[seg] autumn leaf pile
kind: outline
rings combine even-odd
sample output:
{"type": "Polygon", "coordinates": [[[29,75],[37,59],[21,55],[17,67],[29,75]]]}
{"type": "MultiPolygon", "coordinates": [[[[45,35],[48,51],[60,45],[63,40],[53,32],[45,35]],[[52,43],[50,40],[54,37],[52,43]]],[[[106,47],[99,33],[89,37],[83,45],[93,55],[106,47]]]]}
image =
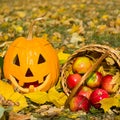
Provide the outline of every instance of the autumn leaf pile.
{"type": "MultiPolygon", "coordinates": [[[[0,66],[2,69],[3,62],[3,58],[5,53],[12,41],[16,39],[17,37],[22,36],[26,37],[28,33],[28,29],[31,22],[32,21],[46,13],[45,21],[41,22],[37,22],[34,27],[34,36],[41,37],[41,36],[47,39],[55,48],[58,53],[59,60],[61,67],[65,63],[70,54],[80,47],[86,44],[93,43],[105,44],[115,48],[116,49],[120,50],[120,6],[120,1],[118,0],[66,0],[37,0],[33,1],[29,0],[11,0],[11,2],[8,0],[1,0],[0,15],[0,66]]],[[[62,90],[60,82],[46,93],[47,92],[40,92],[40,91],[32,93],[24,94],[19,93],[19,91],[15,90],[3,79],[0,83],[0,112],[0,118],[7,111],[13,111],[21,114],[20,115],[15,113],[10,112],[10,119],[12,120],[18,118],[23,119],[34,118],[39,118],[45,116],[55,116],[59,114],[58,118],[77,119],[75,118],[87,119],[87,118],[91,119],[93,118],[97,120],[99,115],[99,120],[105,118],[111,119],[115,117],[114,112],[110,111],[111,106],[115,106],[120,107],[120,95],[107,99],[103,100],[101,103],[103,108],[106,113],[102,116],[103,112],[96,110],[92,109],[90,114],[86,117],[86,113],[80,112],[72,113],[68,110],[64,110],[63,107],[67,97],[62,90]],[[105,115],[108,114],[108,116],[105,115]]],[[[116,115],[116,120],[120,118],[120,117],[116,115]]]]}

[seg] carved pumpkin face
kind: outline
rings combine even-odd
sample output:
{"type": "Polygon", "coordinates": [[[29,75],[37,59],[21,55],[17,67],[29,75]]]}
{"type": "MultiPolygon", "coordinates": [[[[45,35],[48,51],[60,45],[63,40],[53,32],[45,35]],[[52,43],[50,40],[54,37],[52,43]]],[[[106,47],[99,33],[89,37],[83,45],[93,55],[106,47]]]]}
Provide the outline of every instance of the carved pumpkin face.
{"type": "Polygon", "coordinates": [[[13,42],[6,53],[4,60],[4,74],[7,79],[11,80],[12,84],[23,92],[27,92],[39,90],[43,91],[47,91],[50,88],[57,82],[57,80],[59,73],[59,67],[58,60],[56,52],[53,48],[49,42],[44,39],[40,38],[33,38],[32,40],[28,40],[22,37],[20,37],[13,42]]]}

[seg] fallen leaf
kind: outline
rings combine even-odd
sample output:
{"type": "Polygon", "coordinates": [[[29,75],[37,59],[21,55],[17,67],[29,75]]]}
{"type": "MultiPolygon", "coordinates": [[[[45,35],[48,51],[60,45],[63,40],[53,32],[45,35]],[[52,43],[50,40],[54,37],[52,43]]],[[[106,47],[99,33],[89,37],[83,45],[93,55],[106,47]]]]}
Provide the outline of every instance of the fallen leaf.
{"type": "Polygon", "coordinates": [[[71,54],[66,53],[65,54],[63,49],[60,49],[58,52],[58,56],[60,64],[64,64],[67,60],[70,55],[71,54]]]}
{"type": "Polygon", "coordinates": [[[10,112],[9,115],[9,120],[30,120],[30,115],[25,115],[12,112],[10,112]]]}
{"type": "Polygon", "coordinates": [[[14,93],[9,99],[13,101],[14,102],[18,102],[19,104],[20,105],[16,105],[13,107],[13,111],[16,112],[17,112],[28,106],[27,101],[26,103],[26,99],[23,94],[17,93],[19,92],[14,92],[14,93]]]}
{"type": "Polygon", "coordinates": [[[101,109],[102,107],[104,111],[107,112],[109,111],[111,107],[116,106],[116,107],[120,107],[120,95],[117,96],[103,99],[100,101],[101,105],[101,109]]]}
{"type": "Polygon", "coordinates": [[[74,34],[73,32],[71,39],[70,38],[70,43],[74,44],[78,49],[79,47],[79,42],[84,42],[85,40],[85,38],[77,33],[76,31],[74,34]]]}
{"type": "Polygon", "coordinates": [[[24,95],[17,92],[14,92],[14,90],[12,86],[6,82],[5,82],[1,80],[0,81],[0,94],[4,97],[5,97],[6,100],[12,100],[13,102],[17,102],[20,104],[18,106],[14,105],[16,106],[13,106],[13,111],[17,112],[28,106],[28,105],[24,96],[24,95]]]}
{"type": "Polygon", "coordinates": [[[63,92],[59,92],[54,88],[56,87],[52,87],[48,92],[49,101],[53,103],[55,106],[60,107],[64,105],[67,98],[67,97],[63,92]]]}
{"type": "Polygon", "coordinates": [[[105,59],[108,64],[110,65],[114,65],[115,63],[115,62],[112,58],[108,57],[105,59]]]}
{"type": "Polygon", "coordinates": [[[0,107],[0,119],[1,119],[5,111],[5,108],[1,106],[0,107]]]}
{"type": "Polygon", "coordinates": [[[48,96],[46,92],[36,91],[34,92],[33,92],[25,94],[24,95],[30,99],[32,101],[39,104],[43,104],[49,101],[48,96]]]}

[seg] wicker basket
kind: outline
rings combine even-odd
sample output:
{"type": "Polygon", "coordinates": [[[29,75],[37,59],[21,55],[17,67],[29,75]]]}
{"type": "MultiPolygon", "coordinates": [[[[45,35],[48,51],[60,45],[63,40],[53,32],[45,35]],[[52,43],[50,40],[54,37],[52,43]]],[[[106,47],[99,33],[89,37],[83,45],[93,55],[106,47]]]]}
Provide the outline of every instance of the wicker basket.
{"type": "MultiPolygon", "coordinates": [[[[70,73],[72,69],[72,64],[75,58],[79,56],[87,56],[96,60],[97,59],[104,53],[107,51],[109,52],[109,56],[108,57],[114,61],[114,64],[111,66],[115,66],[118,71],[120,70],[120,55],[118,51],[108,46],[104,45],[94,44],[89,44],[91,45],[87,45],[82,47],[76,51],[68,58],[67,62],[63,65],[61,73],[61,80],[63,89],[67,96],[69,96],[71,92],[70,88],[69,90],[66,84],[66,81],[67,77],[70,73]]],[[[109,66],[109,63],[105,60],[103,61],[105,65],[109,66]]]]}

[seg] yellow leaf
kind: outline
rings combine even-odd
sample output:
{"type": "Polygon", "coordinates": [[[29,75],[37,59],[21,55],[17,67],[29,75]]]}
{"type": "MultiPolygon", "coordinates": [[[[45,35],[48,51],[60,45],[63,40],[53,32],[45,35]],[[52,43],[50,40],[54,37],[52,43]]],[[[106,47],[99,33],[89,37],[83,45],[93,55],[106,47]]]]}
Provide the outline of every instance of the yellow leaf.
{"type": "Polygon", "coordinates": [[[67,97],[62,91],[59,96],[59,97],[58,101],[57,99],[58,107],[60,107],[64,105],[66,100],[67,100],[67,97]]]}
{"type": "Polygon", "coordinates": [[[71,54],[66,53],[65,54],[61,48],[58,52],[58,56],[60,63],[60,64],[64,64],[67,60],[70,55],[71,54]]]}
{"type": "Polygon", "coordinates": [[[106,28],[107,30],[107,26],[105,25],[98,25],[97,27],[98,31],[97,29],[98,33],[102,33],[105,32],[106,28]]]}
{"type": "Polygon", "coordinates": [[[19,106],[15,106],[13,107],[13,111],[17,112],[28,106],[27,101],[26,103],[26,98],[24,97],[25,96],[17,92],[16,92],[10,97],[10,101],[11,100],[14,102],[19,102],[19,106]]]}
{"type": "Polygon", "coordinates": [[[113,87],[113,89],[112,87],[113,92],[117,92],[118,88],[119,90],[120,80],[120,73],[118,71],[115,76],[114,74],[113,81],[110,83],[115,85],[113,87]]]}
{"type": "Polygon", "coordinates": [[[60,89],[62,87],[61,82],[61,77],[59,77],[59,79],[55,87],[56,89],[60,89]]]}
{"type": "Polygon", "coordinates": [[[47,35],[46,33],[42,35],[42,38],[46,40],[48,40],[48,33],[47,35]]]}
{"type": "Polygon", "coordinates": [[[120,18],[117,18],[115,22],[117,26],[120,26],[120,18]]]}
{"type": "Polygon", "coordinates": [[[4,97],[5,97],[6,100],[12,100],[14,102],[18,102],[19,104],[19,106],[15,106],[13,107],[13,111],[17,112],[24,108],[28,106],[28,105],[24,96],[24,95],[21,94],[17,92],[14,92],[14,90],[12,86],[6,82],[5,82],[1,80],[0,81],[0,94],[4,97]]]}
{"type": "Polygon", "coordinates": [[[56,87],[52,87],[49,91],[48,94],[50,102],[52,102],[55,106],[60,107],[64,105],[67,98],[67,97],[63,92],[59,92],[54,88],[56,87]]]}
{"type": "Polygon", "coordinates": [[[17,32],[22,33],[23,31],[23,27],[18,25],[15,25],[13,26],[16,31],[17,32]]]}
{"type": "Polygon", "coordinates": [[[71,28],[70,32],[73,33],[78,31],[80,26],[73,24],[72,28],[71,28]]]}
{"type": "Polygon", "coordinates": [[[120,107],[120,94],[119,97],[112,97],[103,99],[100,101],[101,105],[101,108],[103,108],[105,112],[108,112],[111,107],[113,106],[120,107]]]}
{"type": "Polygon", "coordinates": [[[26,16],[26,12],[22,11],[18,11],[17,10],[16,15],[22,18],[26,16]]]}
{"type": "Polygon", "coordinates": [[[12,94],[14,94],[14,90],[12,86],[6,82],[3,82],[1,79],[0,81],[0,94],[6,98],[4,99],[9,99],[12,94]],[[6,90],[6,88],[7,88],[7,89],[6,90]]]}
{"type": "Polygon", "coordinates": [[[115,62],[112,58],[108,57],[105,59],[108,64],[110,65],[114,65],[115,63],[115,62]]]}
{"type": "Polygon", "coordinates": [[[110,16],[106,14],[102,16],[102,18],[105,22],[106,21],[108,20],[110,16]]]}
{"type": "Polygon", "coordinates": [[[26,97],[30,98],[30,100],[34,102],[39,104],[43,104],[49,101],[48,96],[46,92],[36,91],[37,92],[33,92],[25,94],[26,97]]]}

